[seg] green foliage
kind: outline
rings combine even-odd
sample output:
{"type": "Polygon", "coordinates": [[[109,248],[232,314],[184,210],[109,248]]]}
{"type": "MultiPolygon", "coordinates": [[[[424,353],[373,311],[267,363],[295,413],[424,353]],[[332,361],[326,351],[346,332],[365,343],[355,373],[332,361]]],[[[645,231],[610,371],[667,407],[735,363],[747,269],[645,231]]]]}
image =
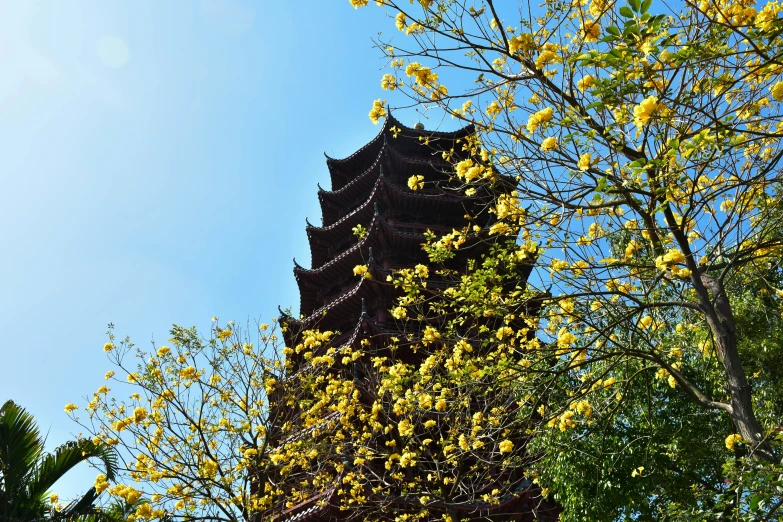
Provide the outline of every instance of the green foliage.
{"type": "Polygon", "coordinates": [[[79,463],[95,458],[101,461],[108,480],[114,480],[118,467],[116,456],[110,447],[84,439],[67,443],[55,449],[54,453],[45,453],[43,440],[33,417],[22,408],[8,400],[0,410],[0,520],[12,522],[30,522],[44,519],[63,520],[89,512],[98,496],[93,488],[61,510],[50,504],[50,490],[53,484],[79,463]]]}

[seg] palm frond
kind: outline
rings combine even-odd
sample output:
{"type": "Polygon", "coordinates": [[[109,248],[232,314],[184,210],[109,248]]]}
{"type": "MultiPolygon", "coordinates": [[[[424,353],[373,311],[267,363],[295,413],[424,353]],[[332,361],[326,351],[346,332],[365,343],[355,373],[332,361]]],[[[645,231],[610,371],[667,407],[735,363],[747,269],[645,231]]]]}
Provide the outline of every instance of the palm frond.
{"type": "Polygon", "coordinates": [[[43,456],[36,467],[27,484],[27,494],[30,499],[44,498],[51,486],[71,469],[80,463],[92,458],[96,458],[102,461],[106,478],[111,481],[115,479],[118,467],[117,455],[110,446],[103,444],[96,444],[87,438],[69,442],[55,449],[53,453],[43,456]]]}
{"type": "MultiPolygon", "coordinates": [[[[43,445],[38,428],[33,416],[12,401],[6,401],[0,409],[0,519],[9,519],[27,508],[26,489],[27,482],[43,452],[43,445]]],[[[40,509],[36,506],[35,512],[39,513],[40,509]]]]}

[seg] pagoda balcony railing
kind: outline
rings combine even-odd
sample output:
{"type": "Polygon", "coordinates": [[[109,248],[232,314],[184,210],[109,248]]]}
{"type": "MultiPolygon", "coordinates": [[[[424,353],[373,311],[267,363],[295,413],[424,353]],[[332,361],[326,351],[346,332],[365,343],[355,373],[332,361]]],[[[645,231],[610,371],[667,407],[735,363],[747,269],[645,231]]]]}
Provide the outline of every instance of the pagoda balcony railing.
{"type": "Polygon", "coordinates": [[[438,235],[443,235],[452,231],[454,227],[440,226],[434,226],[430,224],[416,223],[404,223],[398,222],[396,223],[390,223],[395,231],[402,233],[412,235],[418,235],[423,236],[428,230],[438,235]]]}
{"type": "Polygon", "coordinates": [[[331,295],[325,296],[323,302],[323,307],[338,299],[355,288],[355,284],[349,284],[343,288],[343,289],[336,293],[331,295]]]}
{"type": "Polygon", "coordinates": [[[358,240],[352,238],[352,239],[342,243],[335,246],[329,247],[327,250],[327,255],[332,259],[338,256],[347,250],[351,248],[357,244],[358,240]]]}

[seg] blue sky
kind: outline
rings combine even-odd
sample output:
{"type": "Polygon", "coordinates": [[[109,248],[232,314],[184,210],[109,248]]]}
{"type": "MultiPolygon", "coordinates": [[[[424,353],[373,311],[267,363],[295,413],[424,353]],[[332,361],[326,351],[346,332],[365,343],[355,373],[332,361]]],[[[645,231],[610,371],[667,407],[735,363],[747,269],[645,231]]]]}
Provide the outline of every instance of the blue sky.
{"type": "MultiPolygon", "coordinates": [[[[309,267],[304,217],[319,223],[316,183],[330,186],[323,153],[344,158],[378,133],[367,117],[373,99],[389,94],[380,90],[382,59],[369,40],[380,30],[393,31],[393,22],[374,6],[356,11],[344,0],[301,0],[293,3],[207,0],[153,2],[0,0],[0,254],[1,400],[14,399],[37,417],[51,448],[72,438],[78,431],[62,410],[67,401],[79,403],[101,385],[109,365],[102,351],[107,323],[114,322],[118,336],[130,335],[137,345],[168,338],[170,324],[194,325],[207,332],[212,315],[224,321],[275,317],[278,305],[297,307],[298,293],[292,271],[292,256],[309,267]]],[[[64,497],[87,489],[96,472],[81,468],[56,488],[64,497]]]]}

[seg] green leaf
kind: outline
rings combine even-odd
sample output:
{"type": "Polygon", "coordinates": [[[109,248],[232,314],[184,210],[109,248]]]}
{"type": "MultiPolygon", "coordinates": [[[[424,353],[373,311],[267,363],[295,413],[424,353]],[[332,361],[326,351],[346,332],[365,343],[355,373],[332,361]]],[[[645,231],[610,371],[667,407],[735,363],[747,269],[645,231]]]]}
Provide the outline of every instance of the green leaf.
{"type": "Polygon", "coordinates": [[[629,18],[633,18],[633,13],[629,7],[625,6],[624,6],[620,8],[619,13],[622,17],[629,18]]]}
{"type": "Polygon", "coordinates": [[[647,12],[652,4],[652,0],[644,0],[641,5],[641,11],[643,14],[647,12]]]}
{"type": "Polygon", "coordinates": [[[629,4],[633,10],[633,11],[638,13],[640,10],[640,0],[629,0],[629,4]]]}
{"type": "Polygon", "coordinates": [[[616,36],[620,36],[621,34],[620,30],[615,26],[613,25],[606,28],[606,32],[612,35],[616,36]]]}

